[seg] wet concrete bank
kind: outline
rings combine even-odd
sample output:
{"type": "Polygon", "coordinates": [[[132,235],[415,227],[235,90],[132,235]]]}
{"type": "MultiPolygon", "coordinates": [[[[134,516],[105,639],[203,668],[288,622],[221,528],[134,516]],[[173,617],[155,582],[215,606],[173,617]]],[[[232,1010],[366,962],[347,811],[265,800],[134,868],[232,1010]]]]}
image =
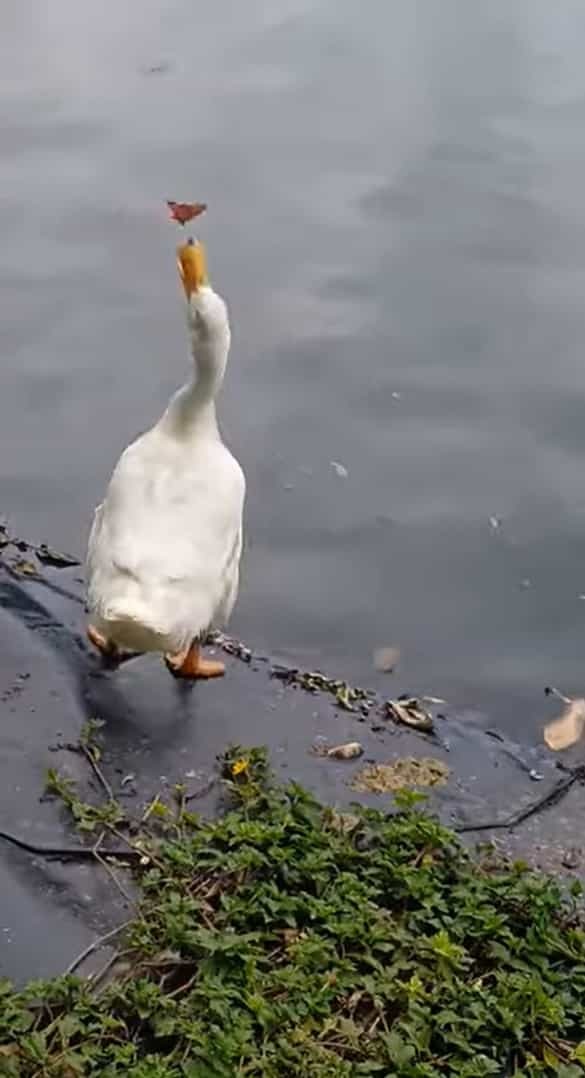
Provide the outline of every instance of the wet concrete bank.
{"type": "MultiPolygon", "coordinates": [[[[75,569],[46,572],[45,581],[15,578],[6,565],[0,565],[0,829],[38,847],[65,847],[77,842],[55,801],[42,797],[47,769],[55,767],[78,782],[82,796],[96,797],[95,781],[82,755],[72,750],[89,718],[101,719],[102,768],[115,794],[139,806],[167,784],[182,781],[201,812],[217,811],[221,790],[214,780],[216,756],[230,743],[267,745],[278,777],[298,779],[328,803],[343,807],[356,800],[382,807],[390,804],[390,795],[356,792],[351,779],[368,763],[432,757],[449,767],[448,782],[429,791],[431,805],[448,825],[466,828],[509,819],[551,795],[552,800],[513,829],[465,831],[465,842],[495,838],[505,851],[553,871],[585,873],[580,850],[585,791],[577,781],[564,796],[552,797],[571,776],[544,747],[519,747],[497,731],[497,715],[490,730],[481,729],[468,717],[449,713],[435,720],[435,733],[427,736],[396,725],[386,716],[379,698],[367,716],[339,708],[329,693],[311,693],[274,675],[274,663],[269,657],[227,656],[227,675],[220,683],[190,685],[174,681],[156,656],[138,659],[114,671],[105,670],[85,646],[82,589],[75,569]],[[364,749],[360,759],[339,760],[313,752],[315,744],[334,745],[358,740],[364,749]]],[[[0,839],[0,974],[19,980],[61,972],[92,939],[128,917],[132,910],[98,863],[60,860],[18,848],[0,839]]],[[[388,696],[395,693],[394,678],[388,677],[388,696]]]]}

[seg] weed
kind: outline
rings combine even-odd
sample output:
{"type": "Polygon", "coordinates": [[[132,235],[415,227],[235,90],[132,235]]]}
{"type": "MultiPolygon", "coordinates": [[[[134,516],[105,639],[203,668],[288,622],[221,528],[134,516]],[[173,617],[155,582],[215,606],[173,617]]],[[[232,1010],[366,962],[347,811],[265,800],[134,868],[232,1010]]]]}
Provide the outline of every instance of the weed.
{"type": "MultiPolygon", "coordinates": [[[[344,1078],[367,1076],[410,1078],[507,1076],[577,1078],[585,1073],[585,931],[577,907],[579,887],[566,896],[554,880],[535,875],[521,865],[501,866],[468,857],[454,834],[424,812],[416,795],[398,794],[393,816],[355,806],[342,818],[295,784],[274,785],[264,751],[235,748],[221,762],[232,805],[221,818],[209,822],[187,812],[180,787],[167,805],[158,797],[147,809],[133,840],[143,848],[140,908],[123,941],[124,966],[109,982],[62,977],[16,991],[7,983],[0,984],[0,1075],[21,1078],[93,1076],[143,1078],[344,1078]]],[[[84,830],[94,822],[97,809],[79,806],[73,786],[53,774],[51,784],[84,830]]],[[[108,802],[95,826],[117,831],[122,824],[108,802]]]]}

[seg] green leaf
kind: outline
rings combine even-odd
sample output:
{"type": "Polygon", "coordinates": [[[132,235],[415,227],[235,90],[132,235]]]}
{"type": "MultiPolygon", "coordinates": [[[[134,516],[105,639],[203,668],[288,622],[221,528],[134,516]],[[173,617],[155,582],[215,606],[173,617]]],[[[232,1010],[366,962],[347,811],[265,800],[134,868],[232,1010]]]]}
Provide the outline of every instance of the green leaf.
{"type": "Polygon", "coordinates": [[[543,1060],[547,1066],[556,1071],[557,1071],[560,1063],[562,1063],[562,1058],[554,1050],[551,1046],[544,1044],[542,1051],[543,1060]]]}
{"type": "Polygon", "coordinates": [[[396,1032],[392,1031],[388,1034],[384,1035],[383,1039],[390,1062],[399,1067],[405,1066],[411,1062],[415,1056],[415,1050],[412,1046],[407,1044],[401,1036],[396,1032]]]}

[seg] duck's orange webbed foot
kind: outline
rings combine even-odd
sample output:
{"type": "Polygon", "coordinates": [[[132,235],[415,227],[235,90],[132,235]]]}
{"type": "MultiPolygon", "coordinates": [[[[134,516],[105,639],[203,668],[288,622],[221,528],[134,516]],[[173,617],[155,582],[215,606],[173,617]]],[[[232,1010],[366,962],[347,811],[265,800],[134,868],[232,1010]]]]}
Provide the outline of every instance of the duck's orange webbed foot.
{"type": "Polygon", "coordinates": [[[225,672],[225,666],[223,662],[203,658],[199,644],[194,643],[182,652],[174,655],[166,654],[165,661],[168,669],[176,678],[191,679],[208,679],[222,676],[225,672]]]}
{"type": "Polygon", "coordinates": [[[100,654],[105,663],[111,666],[117,666],[124,662],[139,656],[142,653],[122,650],[112,641],[108,639],[91,624],[87,628],[87,637],[92,645],[100,654]]]}

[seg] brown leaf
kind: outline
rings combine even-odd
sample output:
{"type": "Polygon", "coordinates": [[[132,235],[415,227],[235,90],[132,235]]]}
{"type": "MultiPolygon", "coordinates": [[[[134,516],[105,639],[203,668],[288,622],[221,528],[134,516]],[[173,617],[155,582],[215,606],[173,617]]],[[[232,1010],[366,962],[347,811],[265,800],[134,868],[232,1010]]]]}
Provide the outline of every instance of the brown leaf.
{"type": "Polygon", "coordinates": [[[361,756],[364,751],[362,745],[358,742],[350,742],[336,746],[335,746],[327,750],[327,756],[339,759],[351,759],[361,756]]]}
{"type": "Polygon", "coordinates": [[[38,577],[39,573],[37,567],[31,562],[24,559],[20,559],[12,563],[11,567],[18,575],[26,577],[38,577]]]}
{"type": "Polygon", "coordinates": [[[295,928],[284,928],[282,931],[282,936],[284,944],[288,947],[294,944],[300,939],[306,938],[306,934],[305,932],[295,928]]]}
{"type": "Polygon", "coordinates": [[[432,732],[434,727],[432,716],[422,706],[416,698],[407,698],[409,699],[391,700],[386,701],[386,708],[390,716],[394,721],[424,732],[432,732]]]}
{"type": "Polygon", "coordinates": [[[544,735],[545,742],[552,751],[560,751],[569,747],[579,741],[585,730],[585,698],[572,698],[563,698],[565,705],[560,716],[549,723],[545,726],[544,735]]]}
{"type": "Polygon", "coordinates": [[[328,821],[333,830],[343,833],[346,833],[355,830],[359,825],[361,821],[360,817],[354,814],[348,813],[338,813],[332,810],[328,821]]]}

